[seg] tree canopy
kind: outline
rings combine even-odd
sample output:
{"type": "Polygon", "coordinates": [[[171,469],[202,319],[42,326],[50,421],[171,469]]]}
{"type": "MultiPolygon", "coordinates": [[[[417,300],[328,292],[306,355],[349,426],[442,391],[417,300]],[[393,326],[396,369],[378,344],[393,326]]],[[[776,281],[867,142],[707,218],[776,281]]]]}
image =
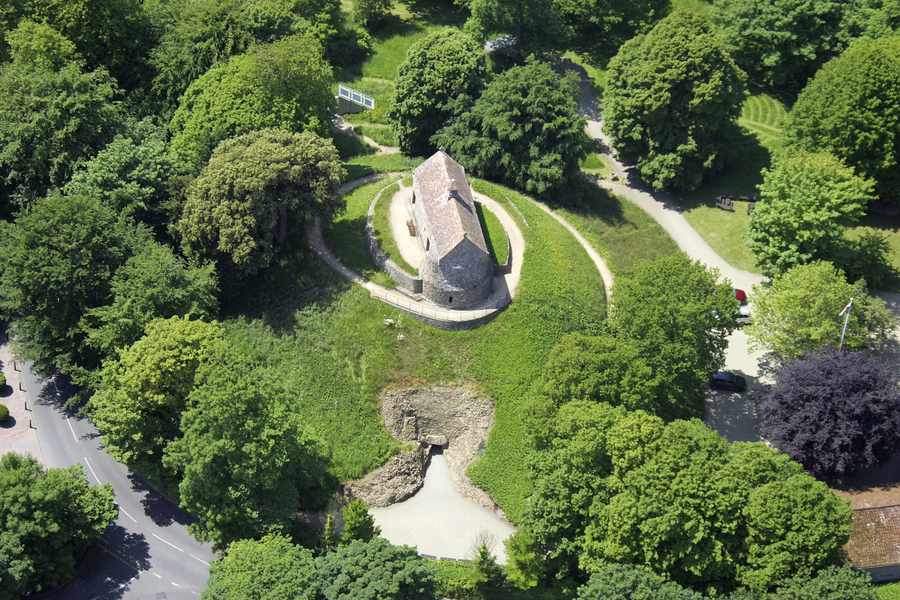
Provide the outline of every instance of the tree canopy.
{"type": "MultiPolygon", "coordinates": [[[[654,413],[667,418],[701,416],[709,375],[723,367],[728,338],[736,326],[735,316],[738,306],[730,284],[717,282],[717,273],[679,254],[660,258],[642,265],[628,276],[618,279],[608,327],[615,337],[631,345],[632,351],[646,362],[653,374],[645,383],[654,390],[653,398],[643,398],[654,413]]],[[[639,384],[633,383],[635,392],[643,393],[639,384]]],[[[637,363],[631,368],[638,369],[641,365],[637,363]]]]}
{"type": "Polygon", "coordinates": [[[0,239],[4,259],[0,276],[0,294],[4,315],[15,320],[11,327],[22,355],[33,359],[42,370],[58,365],[65,373],[76,365],[92,368],[97,365],[100,357],[87,346],[82,320],[88,310],[108,304],[111,298],[113,276],[132,254],[137,237],[133,226],[95,198],[56,194],[37,201],[31,209],[22,213],[0,239]]]}
{"type": "Polygon", "coordinates": [[[433,145],[445,150],[474,174],[502,181],[528,193],[545,194],[579,178],[579,161],[587,154],[588,138],[584,132],[585,120],[577,114],[576,84],[572,79],[559,77],[547,63],[531,60],[526,65],[510,68],[492,80],[470,110],[458,116],[432,138],[433,145]]]}
{"type": "Polygon", "coordinates": [[[172,135],[170,149],[182,169],[193,174],[199,172],[217,145],[225,139],[265,128],[279,128],[291,131],[313,131],[325,136],[330,135],[331,119],[335,102],[332,90],[332,69],[322,54],[321,45],[311,35],[294,35],[271,44],[259,45],[247,53],[233,57],[226,62],[217,64],[191,84],[182,97],[170,124],[172,135]]]}
{"type": "Polygon", "coordinates": [[[786,136],[789,142],[809,150],[822,150],[830,152],[857,170],[858,174],[875,179],[881,200],[896,203],[900,202],[900,34],[876,39],[861,39],[821,69],[801,93],[791,112],[786,128],[786,136]]]}
{"type": "Polygon", "coordinates": [[[239,540],[230,544],[224,556],[213,563],[210,570],[210,579],[206,590],[202,596],[203,600],[319,600],[318,583],[315,560],[309,550],[294,545],[288,537],[269,534],[258,540],[239,540]]]}
{"type": "Polygon", "coordinates": [[[123,111],[117,99],[119,88],[104,68],[87,71],[73,44],[47,25],[24,21],[8,35],[11,59],[0,65],[0,210],[9,213],[11,204],[24,206],[47,193],[48,189],[66,184],[77,162],[90,157],[109,142],[123,121],[123,111]]]}
{"type": "Polygon", "coordinates": [[[886,357],[875,354],[826,350],[787,363],[779,370],[776,383],[760,402],[761,432],[766,439],[802,464],[817,477],[828,480],[840,479],[859,471],[873,466],[895,449],[900,441],[900,390],[897,372],[886,357]]]}
{"type": "Polygon", "coordinates": [[[500,36],[511,36],[513,43],[512,49],[517,55],[526,56],[533,52],[540,52],[564,46],[565,31],[561,16],[554,0],[471,0],[467,2],[471,15],[466,25],[467,29],[472,32],[481,40],[487,40],[500,36]]]}
{"type": "Polygon", "coordinates": [[[89,401],[88,408],[94,422],[102,434],[104,445],[111,456],[127,464],[143,464],[158,468],[168,444],[180,436],[180,417],[186,406],[188,396],[194,387],[196,372],[200,364],[214,352],[214,347],[223,341],[223,329],[217,324],[176,316],[150,322],[143,337],[120,352],[118,356],[105,363],[100,375],[100,385],[89,401]]]}
{"type": "Polygon", "coordinates": [[[843,28],[848,5],[853,3],[840,0],[715,0],[714,18],[731,46],[736,62],[744,69],[754,84],[783,97],[793,98],[824,63],[842,51],[846,44],[843,28]]]}
{"type": "Polygon", "coordinates": [[[197,369],[194,387],[188,395],[187,407],[180,418],[182,435],[166,446],[164,466],[182,476],[179,486],[181,505],[199,519],[189,527],[199,539],[211,541],[219,549],[238,539],[258,537],[271,532],[290,532],[298,511],[315,508],[329,482],[321,443],[309,434],[298,411],[289,405],[290,394],[278,374],[231,344],[220,345],[197,369]]]}
{"type": "Polygon", "coordinates": [[[317,567],[322,583],[322,597],[326,600],[433,600],[435,596],[435,582],[433,573],[426,560],[418,556],[414,548],[402,546],[394,546],[382,538],[375,538],[368,542],[356,541],[340,546],[336,550],[317,559],[317,567]]]}
{"type": "Polygon", "coordinates": [[[598,60],[614,55],[620,46],[637,34],[645,33],[659,20],[663,18],[671,11],[671,0],[555,0],[555,5],[570,34],[571,43],[577,48],[598,60]]]}
{"type": "Polygon", "coordinates": [[[0,458],[0,520],[3,526],[0,536],[0,600],[12,600],[50,589],[65,582],[75,574],[77,562],[88,545],[99,537],[118,515],[111,486],[89,486],[82,468],[75,466],[63,469],[44,469],[34,458],[8,452],[0,458]]]}
{"type": "Polygon", "coordinates": [[[820,349],[838,347],[844,320],[840,313],[852,297],[853,301],[845,337],[845,347],[849,350],[882,350],[892,337],[894,319],[882,300],[869,295],[863,280],[850,284],[842,272],[828,262],[818,262],[796,267],[775,278],[769,286],[757,286],[754,290],[754,320],[746,330],[752,342],[783,359],[797,358],[820,349]]]}
{"type": "Polygon", "coordinates": [[[841,253],[846,227],[855,224],[864,215],[869,202],[874,199],[874,185],[872,181],[856,175],[852,169],[830,154],[798,152],[780,155],[773,169],[763,169],[763,182],[759,187],[760,201],[754,207],[748,231],[749,244],[763,273],[769,276],[775,276],[795,266],[819,260],[836,260],[841,253]]]}
{"type": "Polygon", "coordinates": [[[474,38],[458,30],[444,29],[430,34],[410,47],[404,60],[399,67],[394,97],[389,116],[397,130],[401,151],[414,156],[428,156],[435,149],[430,139],[452,117],[462,109],[466,109],[480,94],[488,76],[485,55],[481,46],[474,38]]]}
{"type": "Polygon", "coordinates": [[[661,21],[646,35],[638,36],[624,44],[609,64],[607,85],[603,100],[604,124],[619,154],[624,160],[635,163],[643,179],[655,189],[691,190],[699,186],[705,176],[722,167],[722,154],[744,98],[744,75],[732,58],[719,33],[705,17],[686,11],[677,11],[661,21]]]}
{"type": "Polygon", "coordinates": [[[208,164],[190,186],[178,227],[186,253],[191,256],[217,259],[223,269],[243,275],[255,273],[269,264],[277,249],[286,242],[289,230],[295,230],[316,216],[328,222],[341,206],[335,191],[345,172],[332,142],[311,132],[293,133],[283,130],[260,130],[227,140],[218,146],[208,164]]]}
{"type": "Polygon", "coordinates": [[[673,582],[668,582],[646,569],[628,565],[610,564],[602,567],[593,573],[588,582],[578,590],[578,600],[702,600],[703,596],[696,592],[684,588],[673,582]]]}

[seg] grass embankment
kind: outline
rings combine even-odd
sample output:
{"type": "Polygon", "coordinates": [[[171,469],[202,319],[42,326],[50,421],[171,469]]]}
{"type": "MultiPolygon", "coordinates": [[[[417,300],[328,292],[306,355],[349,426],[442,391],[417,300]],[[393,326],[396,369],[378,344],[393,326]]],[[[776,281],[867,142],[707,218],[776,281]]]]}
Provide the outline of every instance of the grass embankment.
{"type": "Polygon", "coordinates": [[[400,188],[398,182],[383,191],[374,211],[373,226],[376,238],[383,252],[399,267],[412,275],[417,275],[419,269],[411,265],[405,260],[401,253],[394,237],[390,221],[390,205],[395,194],[400,188]]]}
{"type": "Polygon", "coordinates": [[[497,216],[489,209],[485,209],[480,202],[476,202],[476,210],[488,248],[494,258],[496,263],[503,266],[507,261],[509,256],[509,243],[506,231],[497,216]]]}
{"type": "Polygon", "coordinates": [[[876,594],[880,600],[900,600],[900,582],[897,582],[876,586],[876,594]]]}
{"type": "MultiPolygon", "coordinates": [[[[315,257],[300,248],[245,288],[243,294],[226,305],[226,325],[232,336],[260,349],[259,355],[282,373],[284,381],[295,394],[294,405],[329,448],[336,477],[355,478],[383,463],[398,447],[384,429],[377,408],[378,392],[387,385],[462,380],[472,381],[496,402],[496,420],[481,460],[470,469],[473,480],[492,495],[512,520],[519,520],[531,487],[528,477],[529,436],[526,425],[530,393],[550,349],[567,332],[597,330],[605,317],[605,297],[602,282],[586,253],[562,227],[520,195],[503,187],[475,180],[475,188],[503,205],[521,227],[527,243],[517,300],[488,324],[470,331],[452,332],[432,328],[369,297],[366,291],[343,280],[315,257]],[[395,320],[393,327],[384,325],[386,317],[395,320]]],[[[347,209],[326,232],[331,247],[348,265],[361,271],[372,267],[364,241],[365,212],[374,193],[390,181],[377,181],[346,196],[347,209]]]]}

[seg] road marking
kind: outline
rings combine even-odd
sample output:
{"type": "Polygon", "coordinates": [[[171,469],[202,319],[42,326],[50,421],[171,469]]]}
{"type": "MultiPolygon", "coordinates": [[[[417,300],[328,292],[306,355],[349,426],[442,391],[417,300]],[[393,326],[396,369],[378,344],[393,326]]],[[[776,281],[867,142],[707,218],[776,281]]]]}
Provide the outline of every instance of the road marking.
{"type": "Polygon", "coordinates": [[[66,417],[66,421],[72,435],[73,439],[76,443],[78,442],[78,438],[70,421],[69,417],[66,417]]]}
{"type": "Polygon", "coordinates": [[[162,576],[155,572],[152,572],[153,575],[158,579],[162,579],[162,576]]]}
{"type": "Polygon", "coordinates": [[[210,566],[210,563],[193,555],[194,554],[189,554],[190,557],[202,563],[207,566],[210,566]]]}
{"type": "Polygon", "coordinates": [[[84,457],[84,460],[88,467],[88,468],[98,484],[102,484],[101,480],[99,478],[93,468],[87,457],[84,457]]]}
{"type": "Polygon", "coordinates": [[[160,537],[154,533],[150,534],[158,540],[164,543],[181,552],[184,552],[184,550],[160,537]]]}
{"type": "Polygon", "coordinates": [[[173,581],[170,581],[170,584],[174,586],[174,587],[181,588],[182,586],[177,583],[173,581]]]}
{"type": "Polygon", "coordinates": [[[137,523],[136,519],[131,515],[123,508],[119,505],[119,510],[127,516],[132,522],[137,523]]]}

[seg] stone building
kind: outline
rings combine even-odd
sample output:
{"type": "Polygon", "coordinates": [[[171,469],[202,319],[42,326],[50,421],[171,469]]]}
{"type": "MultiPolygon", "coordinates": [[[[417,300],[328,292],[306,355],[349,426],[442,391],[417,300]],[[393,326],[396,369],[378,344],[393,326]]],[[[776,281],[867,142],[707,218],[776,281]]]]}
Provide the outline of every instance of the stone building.
{"type": "Polygon", "coordinates": [[[411,216],[410,230],[417,238],[424,252],[424,258],[419,268],[423,296],[439,305],[460,309],[473,307],[491,295],[494,270],[494,261],[488,249],[476,210],[472,192],[462,166],[441,150],[415,169],[413,176],[413,191],[408,208],[411,216]]]}

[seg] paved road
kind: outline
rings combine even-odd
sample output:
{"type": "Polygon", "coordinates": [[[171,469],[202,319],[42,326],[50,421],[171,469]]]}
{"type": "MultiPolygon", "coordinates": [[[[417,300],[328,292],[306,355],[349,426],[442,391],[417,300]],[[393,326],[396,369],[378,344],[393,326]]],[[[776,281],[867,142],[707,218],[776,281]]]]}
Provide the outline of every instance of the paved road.
{"type": "Polygon", "coordinates": [[[97,431],[88,419],[78,417],[62,407],[63,395],[53,383],[40,380],[31,370],[30,365],[21,363],[23,384],[36,427],[43,457],[50,467],[82,465],[91,483],[111,483],[120,511],[117,520],[104,535],[99,546],[89,553],[80,570],[82,575],[67,587],[40,597],[64,600],[116,599],[135,600],[177,600],[195,598],[205,590],[209,563],[214,559],[210,547],[195,540],[186,529],[190,519],[185,513],[150,488],[123,465],[113,460],[102,448],[97,431]]]}

